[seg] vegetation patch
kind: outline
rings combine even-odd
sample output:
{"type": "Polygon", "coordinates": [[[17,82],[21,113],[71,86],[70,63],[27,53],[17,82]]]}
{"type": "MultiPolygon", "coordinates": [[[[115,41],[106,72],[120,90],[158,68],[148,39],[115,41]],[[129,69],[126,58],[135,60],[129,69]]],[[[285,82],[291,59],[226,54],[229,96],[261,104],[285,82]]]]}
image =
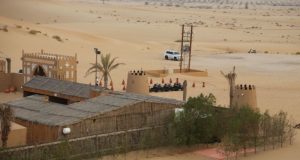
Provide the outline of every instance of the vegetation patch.
{"type": "Polygon", "coordinates": [[[62,38],[60,36],[56,35],[52,36],[52,38],[60,42],[63,42],[62,38]]]}
{"type": "Polygon", "coordinates": [[[23,27],[20,25],[15,25],[17,29],[18,28],[19,29],[23,27]]]}
{"type": "Polygon", "coordinates": [[[41,33],[41,31],[35,30],[31,30],[27,33],[34,35],[39,34],[37,33],[41,33]]]}
{"type": "Polygon", "coordinates": [[[296,133],[295,130],[295,123],[289,119],[286,112],[281,111],[271,116],[267,110],[263,113],[247,106],[239,108],[225,108],[216,106],[216,98],[211,94],[205,97],[202,93],[200,96],[191,98],[183,105],[183,110],[175,115],[175,117],[172,129],[174,130],[174,142],[179,145],[194,145],[199,144],[220,143],[220,148],[224,153],[225,156],[238,155],[241,151],[246,157],[247,149],[254,149],[255,154],[257,149],[264,150],[270,148],[274,149],[278,147],[282,147],[286,144],[292,144],[296,133]]]}
{"type": "Polygon", "coordinates": [[[8,32],[8,26],[6,25],[4,26],[1,28],[0,27],[0,31],[3,30],[1,31],[8,32]]]}

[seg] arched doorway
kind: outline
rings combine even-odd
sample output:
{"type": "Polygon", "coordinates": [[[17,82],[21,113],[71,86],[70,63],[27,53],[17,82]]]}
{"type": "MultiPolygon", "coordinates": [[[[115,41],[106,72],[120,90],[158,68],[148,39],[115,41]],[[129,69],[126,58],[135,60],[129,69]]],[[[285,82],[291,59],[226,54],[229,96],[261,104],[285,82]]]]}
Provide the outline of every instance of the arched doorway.
{"type": "Polygon", "coordinates": [[[36,76],[46,76],[46,74],[42,66],[38,65],[35,69],[33,75],[36,76]]]}

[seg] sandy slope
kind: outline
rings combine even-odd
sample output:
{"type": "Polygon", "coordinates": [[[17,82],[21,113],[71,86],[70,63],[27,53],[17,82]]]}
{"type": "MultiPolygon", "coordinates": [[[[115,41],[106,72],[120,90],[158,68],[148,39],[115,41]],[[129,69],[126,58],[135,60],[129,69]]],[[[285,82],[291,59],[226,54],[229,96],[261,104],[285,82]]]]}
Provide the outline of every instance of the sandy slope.
{"type": "MultiPolygon", "coordinates": [[[[0,31],[0,51],[12,58],[13,65],[11,70],[16,71],[22,67],[20,58],[22,49],[29,52],[36,52],[42,49],[48,52],[70,55],[78,54],[79,63],[78,68],[78,81],[86,83],[93,82],[93,75],[87,77],[83,76],[90,63],[95,61],[93,47],[99,47],[103,53],[110,53],[114,56],[119,57],[119,61],[127,64],[112,73],[116,90],[122,90],[121,81],[126,78],[126,73],[132,69],[149,69],[178,68],[178,62],[163,60],[162,53],[167,48],[179,50],[179,44],[174,41],[180,39],[180,24],[185,23],[193,23],[195,27],[194,34],[192,67],[198,69],[208,69],[209,77],[201,78],[179,75],[173,75],[165,79],[173,78],[187,79],[189,83],[188,96],[195,96],[201,93],[215,93],[219,105],[228,105],[228,88],[226,80],[222,77],[219,71],[229,71],[234,64],[237,68],[238,76],[237,83],[255,84],[257,88],[258,102],[261,111],[268,109],[273,113],[283,109],[295,118],[296,122],[300,123],[300,56],[291,55],[300,51],[300,33],[299,8],[290,9],[277,7],[268,9],[249,10],[233,9],[200,9],[153,6],[146,6],[135,3],[124,3],[110,2],[104,5],[96,3],[50,0],[28,0],[24,1],[12,0],[0,0],[0,29],[7,24],[8,32],[0,31]],[[261,54],[251,55],[245,54],[251,47],[261,54]],[[59,42],[51,37],[56,34],[62,38],[64,42],[59,42]],[[29,34],[30,30],[42,31],[35,35],[29,34]],[[205,88],[200,87],[203,80],[207,84],[205,88]],[[196,82],[196,88],[191,88],[192,82],[196,82]],[[236,54],[223,54],[232,52],[236,54]],[[266,51],[270,54],[262,54],[266,51]]],[[[181,99],[181,92],[175,93],[159,93],[154,95],[181,99]]],[[[281,153],[289,153],[290,149],[277,150],[281,153]]],[[[299,141],[298,145],[292,146],[290,150],[299,149],[299,141]]],[[[0,95],[0,101],[5,100],[7,96],[0,95]]],[[[153,81],[161,81],[155,77],[153,81]]],[[[268,157],[270,155],[262,153],[268,157]]]]}

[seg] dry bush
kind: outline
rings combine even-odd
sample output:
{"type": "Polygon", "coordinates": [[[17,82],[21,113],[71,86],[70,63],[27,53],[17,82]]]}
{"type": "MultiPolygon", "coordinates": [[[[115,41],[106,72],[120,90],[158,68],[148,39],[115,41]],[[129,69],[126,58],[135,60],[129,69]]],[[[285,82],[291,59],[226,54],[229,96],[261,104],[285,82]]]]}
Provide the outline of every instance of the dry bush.
{"type": "Polygon", "coordinates": [[[27,33],[34,35],[39,34],[37,33],[41,33],[41,31],[35,30],[31,30],[27,33]]]}
{"type": "Polygon", "coordinates": [[[300,55],[300,51],[299,51],[294,54],[299,55],[300,55]]]}
{"type": "Polygon", "coordinates": [[[56,35],[55,35],[53,36],[52,37],[52,38],[58,40],[56,41],[62,42],[63,41],[61,37],[56,35]]]}
{"type": "Polygon", "coordinates": [[[17,29],[18,27],[19,29],[23,27],[20,25],[15,25],[17,29]]]}
{"type": "Polygon", "coordinates": [[[1,30],[5,32],[8,32],[8,28],[6,24],[5,26],[4,26],[1,28],[0,29],[1,30]]]}

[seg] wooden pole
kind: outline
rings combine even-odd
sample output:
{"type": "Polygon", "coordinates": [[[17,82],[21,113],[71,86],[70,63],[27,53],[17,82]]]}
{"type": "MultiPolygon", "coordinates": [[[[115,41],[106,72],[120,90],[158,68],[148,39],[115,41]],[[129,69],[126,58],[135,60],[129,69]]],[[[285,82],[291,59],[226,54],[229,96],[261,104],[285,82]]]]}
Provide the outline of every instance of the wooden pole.
{"type": "Polygon", "coordinates": [[[182,68],[183,54],[183,48],[184,34],[184,25],[182,25],[182,32],[181,45],[181,51],[180,64],[180,74],[182,72],[182,68]]]}
{"type": "Polygon", "coordinates": [[[187,95],[187,82],[188,81],[184,80],[183,85],[183,101],[186,101],[187,95]]]}
{"type": "Polygon", "coordinates": [[[193,26],[191,25],[190,39],[189,52],[189,58],[188,67],[188,71],[190,71],[191,62],[191,58],[192,46],[192,40],[193,30],[193,26]]]}

